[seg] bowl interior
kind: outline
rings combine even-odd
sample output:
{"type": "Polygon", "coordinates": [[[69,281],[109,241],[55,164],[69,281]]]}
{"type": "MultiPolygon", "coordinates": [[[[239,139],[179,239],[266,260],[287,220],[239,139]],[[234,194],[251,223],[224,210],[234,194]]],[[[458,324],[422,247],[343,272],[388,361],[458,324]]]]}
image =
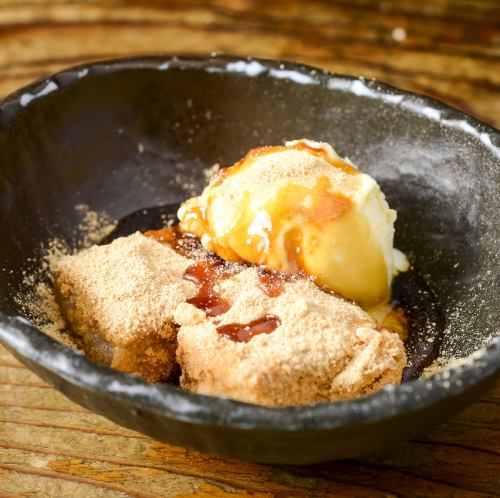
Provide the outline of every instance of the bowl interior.
{"type": "Polygon", "coordinates": [[[73,241],[80,218],[74,206],[84,203],[97,212],[103,210],[118,219],[145,207],[177,203],[202,189],[206,181],[202,170],[216,163],[229,166],[252,147],[305,137],[328,142],[379,181],[391,206],[397,210],[396,247],[406,252],[434,293],[446,321],[441,356],[464,356],[478,349],[496,334],[500,305],[499,282],[500,198],[499,135],[438,103],[373,82],[312,72],[297,66],[253,61],[177,59],[167,60],[153,58],[68,70],[9,98],[0,110],[0,273],[0,308],[11,314],[23,314],[14,297],[23,290],[23,272],[40,262],[40,245],[55,237],[73,241]]]}

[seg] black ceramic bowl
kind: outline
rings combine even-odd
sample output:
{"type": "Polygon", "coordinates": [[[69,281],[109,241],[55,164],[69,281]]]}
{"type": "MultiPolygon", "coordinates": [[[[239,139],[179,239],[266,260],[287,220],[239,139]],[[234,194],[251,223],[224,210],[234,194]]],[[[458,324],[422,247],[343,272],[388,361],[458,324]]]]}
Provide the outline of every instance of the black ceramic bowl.
{"type": "Polygon", "coordinates": [[[307,463],[360,455],[380,450],[442,421],[464,407],[492,383],[499,367],[500,341],[494,338],[499,326],[500,133],[436,101],[373,81],[335,75],[297,64],[216,56],[208,58],[155,57],[104,62],[70,69],[23,88],[6,99],[0,106],[0,340],[15,356],[68,397],[122,425],[167,442],[225,456],[260,462],[307,463]],[[22,284],[22,271],[29,257],[39,257],[39,245],[57,235],[71,240],[77,219],[73,207],[80,202],[119,218],[144,207],[177,203],[191,193],[189,183],[200,191],[204,183],[202,169],[215,163],[231,164],[251,147],[304,137],[327,141],[379,180],[391,206],[398,210],[397,247],[407,252],[435,294],[436,303],[446,320],[440,355],[465,356],[478,351],[469,363],[431,377],[388,387],[375,394],[352,401],[274,409],[185,392],[174,386],[149,384],[137,378],[97,365],[39,332],[21,313],[14,299],[22,284]]]}

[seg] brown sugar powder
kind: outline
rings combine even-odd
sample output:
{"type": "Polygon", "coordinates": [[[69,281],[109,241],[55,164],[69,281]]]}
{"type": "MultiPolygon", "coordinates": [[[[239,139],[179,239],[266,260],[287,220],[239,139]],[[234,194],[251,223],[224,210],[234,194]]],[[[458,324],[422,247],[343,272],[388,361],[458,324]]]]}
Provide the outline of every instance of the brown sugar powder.
{"type": "Polygon", "coordinates": [[[200,319],[184,305],[175,315],[180,324],[177,357],[183,372],[180,385],[194,392],[216,395],[224,395],[241,400],[271,406],[281,406],[331,400],[347,399],[372,392],[386,384],[400,382],[402,370],[406,363],[403,345],[399,337],[380,326],[359,307],[347,301],[322,291],[309,278],[285,283],[281,294],[272,298],[260,288],[257,268],[247,268],[236,275],[221,281],[214,289],[232,305],[228,312],[215,318],[200,319]],[[276,317],[279,322],[272,332],[255,336],[247,342],[236,342],[218,333],[216,329],[233,324],[249,324],[266,316],[276,317]]]}
{"type": "Polygon", "coordinates": [[[53,291],[53,278],[52,274],[54,266],[61,258],[76,252],[76,248],[83,249],[88,248],[110,233],[117,224],[107,213],[92,211],[87,204],[80,204],[74,207],[82,218],[75,232],[75,243],[70,245],[67,241],[57,237],[41,245],[40,250],[41,256],[39,266],[23,271],[23,289],[16,294],[14,299],[21,313],[29,319],[42,331],[54,339],[70,347],[78,348],[78,344],[68,332],[53,291]]]}
{"type": "Polygon", "coordinates": [[[182,278],[185,270],[194,261],[177,253],[170,247],[136,231],[133,235],[119,238],[107,245],[91,247],[76,254],[62,257],[53,266],[54,276],[57,288],[63,299],[68,299],[78,314],[78,322],[96,328],[106,339],[114,344],[126,345],[150,334],[171,334],[172,316],[177,305],[196,294],[198,288],[194,283],[182,278]]]}
{"type": "Polygon", "coordinates": [[[42,331],[54,339],[70,347],[76,348],[77,344],[71,336],[66,332],[66,326],[53,292],[51,268],[56,261],[71,252],[67,243],[61,239],[54,238],[40,249],[42,256],[39,266],[31,270],[23,270],[23,289],[15,295],[14,299],[21,313],[30,320],[42,331]]]}

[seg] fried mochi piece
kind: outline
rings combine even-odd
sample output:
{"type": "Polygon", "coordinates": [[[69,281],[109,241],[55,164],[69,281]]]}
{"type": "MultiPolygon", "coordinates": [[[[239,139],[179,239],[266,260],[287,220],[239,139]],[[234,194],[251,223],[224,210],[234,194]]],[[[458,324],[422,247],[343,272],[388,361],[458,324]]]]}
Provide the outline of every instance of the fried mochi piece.
{"type": "Polygon", "coordinates": [[[108,245],[95,246],[74,255],[63,257],[54,268],[55,291],[63,313],[70,327],[82,340],[83,349],[90,358],[97,362],[125,372],[133,373],[151,382],[167,381],[175,370],[176,330],[172,317],[177,304],[196,295],[197,285],[182,278],[184,271],[194,261],[176,253],[172,248],[138,232],[127,237],[118,238],[108,245]]]}
{"type": "Polygon", "coordinates": [[[387,384],[400,382],[406,359],[403,344],[398,335],[383,328],[358,306],[321,290],[308,278],[284,284],[280,295],[272,298],[261,290],[257,269],[249,268],[216,284],[215,290],[231,303],[231,308],[224,314],[214,318],[203,318],[185,302],[176,309],[175,318],[179,325],[177,359],[182,368],[181,386],[193,392],[229,397],[238,400],[269,406],[281,406],[312,403],[321,401],[349,399],[376,391],[387,384]],[[267,315],[272,316],[278,325],[273,332],[255,335],[247,342],[236,342],[222,333],[230,323],[248,324],[267,315]]]}

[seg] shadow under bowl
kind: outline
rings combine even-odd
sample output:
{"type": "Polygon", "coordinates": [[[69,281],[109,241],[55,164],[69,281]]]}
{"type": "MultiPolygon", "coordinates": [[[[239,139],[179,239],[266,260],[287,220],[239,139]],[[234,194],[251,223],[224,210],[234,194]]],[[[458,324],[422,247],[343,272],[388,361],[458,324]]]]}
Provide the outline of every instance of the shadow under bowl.
{"type": "Polygon", "coordinates": [[[452,416],[486,389],[498,374],[500,361],[499,318],[500,162],[500,133],[437,101],[372,81],[337,75],[293,63],[222,56],[204,58],[163,56],[116,60],[68,69],[17,91],[0,103],[0,341],[22,362],[72,400],[124,426],[168,443],[249,461],[302,464],[358,456],[383,450],[452,416]],[[215,163],[230,165],[252,147],[303,137],[328,142],[378,180],[391,206],[398,211],[396,247],[406,252],[429,286],[444,317],[444,332],[439,357],[465,357],[475,352],[470,361],[427,378],[385,388],[373,395],[350,401],[274,409],[224,399],[187,393],[174,386],[149,384],[133,376],[97,365],[34,328],[15,297],[23,292],[23,276],[31,257],[39,265],[42,244],[56,237],[72,241],[79,220],[75,205],[82,203],[119,219],[141,208],[178,203],[205,185],[203,169],[215,163]]]}

